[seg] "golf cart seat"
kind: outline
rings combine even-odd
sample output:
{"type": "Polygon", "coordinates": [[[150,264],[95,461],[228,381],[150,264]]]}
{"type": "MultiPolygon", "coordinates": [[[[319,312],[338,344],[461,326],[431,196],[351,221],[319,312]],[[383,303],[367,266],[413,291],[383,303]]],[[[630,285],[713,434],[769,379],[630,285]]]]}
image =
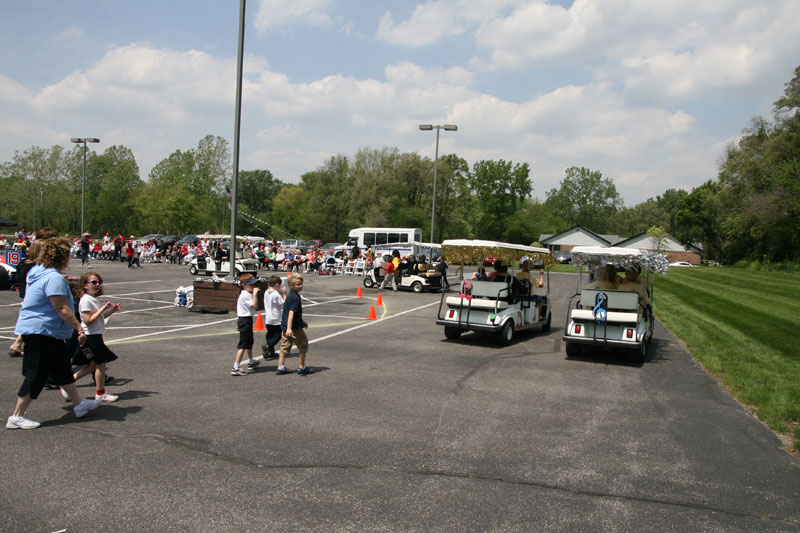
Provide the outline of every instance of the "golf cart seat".
{"type": "Polygon", "coordinates": [[[508,289],[505,284],[501,285],[491,281],[466,281],[462,283],[460,294],[465,296],[449,296],[446,300],[447,305],[453,307],[469,307],[483,309],[508,309],[509,303],[503,298],[507,298],[508,289]],[[465,291],[465,284],[471,283],[471,291],[465,291]],[[468,296],[472,296],[470,300],[468,296]]]}

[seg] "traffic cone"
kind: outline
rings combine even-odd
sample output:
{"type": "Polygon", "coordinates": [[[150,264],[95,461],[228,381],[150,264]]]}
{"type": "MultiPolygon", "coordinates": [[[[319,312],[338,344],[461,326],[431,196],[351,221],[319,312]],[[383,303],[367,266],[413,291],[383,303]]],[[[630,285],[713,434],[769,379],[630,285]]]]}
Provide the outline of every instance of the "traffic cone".
{"type": "Polygon", "coordinates": [[[383,306],[382,296],[379,292],[375,305],[379,306],[383,306]]]}
{"type": "Polygon", "coordinates": [[[263,322],[262,315],[261,313],[258,313],[257,316],[253,331],[266,331],[266,329],[263,322]]]}
{"type": "Polygon", "coordinates": [[[358,287],[356,297],[358,298],[363,298],[362,291],[361,287],[358,287]]]}
{"type": "Polygon", "coordinates": [[[367,320],[377,320],[377,317],[375,311],[375,307],[373,304],[370,308],[369,314],[367,320]]]}

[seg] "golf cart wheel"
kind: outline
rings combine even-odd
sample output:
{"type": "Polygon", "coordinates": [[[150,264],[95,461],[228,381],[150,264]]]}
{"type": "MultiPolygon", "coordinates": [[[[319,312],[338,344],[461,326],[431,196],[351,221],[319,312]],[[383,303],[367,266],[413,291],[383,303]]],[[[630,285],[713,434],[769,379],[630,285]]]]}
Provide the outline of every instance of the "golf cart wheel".
{"type": "Polygon", "coordinates": [[[552,315],[548,310],[547,317],[547,319],[545,323],[542,327],[542,332],[546,332],[550,331],[551,327],[551,323],[552,315]]]}
{"type": "Polygon", "coordinates": [[[423,285],[420,281],[415,281],[411,286],[412,291],[415,293],[419,293],[423,292],[423,285]]]}
{"type": "Polygon", "coordinates": [[[449,327],[445,327],[444,329],[445,337],[448,339],[456,339],[460,338],[462,332],[459,328],[449,327]]]}
{"type": "Polygon", "coordinates": [[[372,288],[375,284],[375,283],[370,275],[366,275],[363,280],[363,284],[365,288],[372,288]]]}
{"type": "Polygon", "coordinates": [[[189,270],[190,274],[192,275],[196,275],[198,274],[198,270],[196,266],[197,265],[192,265],[189,270]]]}
{"type": "Polygon", "coordinates": [[[644,338],[639,344],[639,345],[634,351],[634,357],[633,355],[634,361],[638,364],[644,364],[646,356],[646,352],[647,344],[644,338]]]}
{"type": "Polygon", "coordinates": [[[566,351],[567,357],[571,358],[575,358],[581,356],[582,347],[578,344],[566,342],[566,351]]]}
{"type": "Polygon", "coordinates": [[[501,330],[498,335],[498,340],[500,344],[505,345],[510,345],[513,339],[514,333],[514,324],[513,320],[507,320],[504,324],[501,330]]]}

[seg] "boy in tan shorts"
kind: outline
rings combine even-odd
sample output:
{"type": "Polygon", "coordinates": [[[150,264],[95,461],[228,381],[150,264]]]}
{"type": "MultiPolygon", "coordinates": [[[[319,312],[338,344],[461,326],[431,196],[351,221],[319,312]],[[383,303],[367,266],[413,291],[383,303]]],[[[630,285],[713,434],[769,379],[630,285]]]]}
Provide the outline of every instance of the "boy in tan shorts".
{"type": "Polygon", "coordinates": [[[275,374],[280,375],[291,373],[285,367],[285,358],[289,353],[293,344],[297,345],[299,352],[299,364],[297,374],[306,375],[312,373],[313,369],[305,365],[305,359],[308,348],[308,340],[304,328],[308,327],[302,316],[302,302],[299,294],[303,288],[304,277],[300,274],[292,273],[287,279],[290,290],[285,299],[281,322],[282,335],[280,347],[278,366],[275,374]]]}

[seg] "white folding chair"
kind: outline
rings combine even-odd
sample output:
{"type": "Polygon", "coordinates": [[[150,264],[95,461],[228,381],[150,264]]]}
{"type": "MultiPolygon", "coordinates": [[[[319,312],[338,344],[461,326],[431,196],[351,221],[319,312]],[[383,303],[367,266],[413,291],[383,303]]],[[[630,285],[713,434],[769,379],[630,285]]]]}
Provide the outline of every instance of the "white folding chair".
{"type": "Polygon", "coordinates": [[[344,270],[343,275],[349,275],[353,276],[354,274],[355,262],[351,260],[346,262],[346,265],[344,270]]]}
{"type": "Polygon", "coordinates": [[[363,260],[357,260],[354,266],[353,275],[364,276],[365,274],[365,261],[363,260]]]}

